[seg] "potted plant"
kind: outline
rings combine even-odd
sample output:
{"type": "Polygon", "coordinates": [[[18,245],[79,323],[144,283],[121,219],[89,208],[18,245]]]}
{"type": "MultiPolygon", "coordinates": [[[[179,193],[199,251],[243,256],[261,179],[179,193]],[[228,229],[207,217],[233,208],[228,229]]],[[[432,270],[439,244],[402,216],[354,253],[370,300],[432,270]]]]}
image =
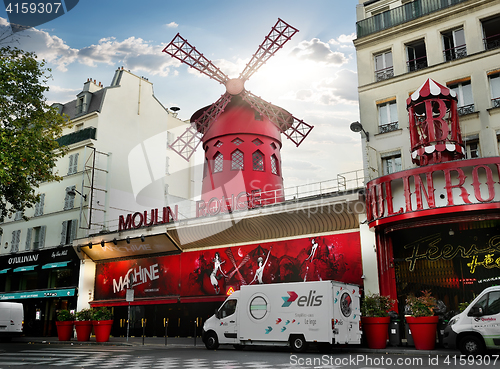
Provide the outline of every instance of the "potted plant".
{"type": "Polygon", "coordinates": [[[59,341],[69,341],[71,338],[75,317],[76,316],[67,310],[61,310],[57,312],[57,319],[56,324],[58,336],[59,341]]]}
{"type": "Polygon", "coordinates": [[[437,327],[439,317],[434,315],[434,310],[436,306],[437,302],[436,298],[432,297],[430,291],[426,290],[422,292],[422,296],[418,297],[411,295],[407,297],[406,302],[409,314],[405,317],[410,329],[416,350],[431,350],[435,348],[437,327]]]}
{"type": "Polygon", "coordinates": [[[378,294],[369,294],[362,299],[361,310],[362,315],[361,318],[363,331],[367,340],[368,347],[374,349],[381,349],[386,348],[390,318],[388,313],[396,302],[397,301],[389,297],[378,294]]]}
{"type": "Polygon", "coordinates": [[[76,315],[75,327],[78,341],[89,341],[92,329],[93,324],[92,323],[92,309],[81,309],[76,315]]]}
{"type": "Polygon", "coordinates": [[[96,342],[108,342],[110,334],[113,322],[113,313],[109,308],[105,307],[99,307],[101,308],[96,308],[92,310],[92,321],[96,338],[96,342]]]}

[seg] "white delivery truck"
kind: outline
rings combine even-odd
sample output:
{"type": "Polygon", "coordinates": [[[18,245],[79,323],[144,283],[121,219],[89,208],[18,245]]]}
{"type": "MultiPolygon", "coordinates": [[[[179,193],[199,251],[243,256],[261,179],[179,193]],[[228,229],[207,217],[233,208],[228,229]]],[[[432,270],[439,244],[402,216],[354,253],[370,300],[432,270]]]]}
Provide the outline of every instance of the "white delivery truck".
{"type": "Polygon", "coordinates": [[[238,349],[248,345],[261,345],[290,346],[294,352],[303,352],[311,341],[328,348],[331,344],[359,344],[361,340],[360,317],[360,294],[358,286],[333,281],[246,285],[228,297],[220,308],[204,324],[202,337],[207,349],[216,349],[221,344],[233,345],[238,349]]]}
{"type": "Polygon", "coordinates": [[[22,335],[23,331],[23,322],[24,318],[23,305],[22,303],[10,302],[0,302],[0,338],[5,338],[9,339],[13,337],[22,335]]]}
{"type": "Polygon", "coordinates": [[[457,348],[465,355],[480,355],[487,349],[500,349],[500,286],[493,286],[485,289],[473,300],[465,310],[451,319],[445,329],[443,341],[446,348],[457,348]]]}

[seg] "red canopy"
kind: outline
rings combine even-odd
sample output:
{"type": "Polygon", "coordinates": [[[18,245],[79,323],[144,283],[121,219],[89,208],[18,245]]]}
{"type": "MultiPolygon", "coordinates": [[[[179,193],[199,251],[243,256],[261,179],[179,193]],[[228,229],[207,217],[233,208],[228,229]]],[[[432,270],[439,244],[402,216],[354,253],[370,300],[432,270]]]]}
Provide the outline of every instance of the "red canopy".
{"type": "Polygon", "coordinates": [[[407,99],[407,107],[411,105],[411,104],[415,104],[423,100],[429,96],[433,97],[452,98],[457,100],[457,96],[456,92],[452,90],[447,87],[440,84],[429,78],[407,99]]]}

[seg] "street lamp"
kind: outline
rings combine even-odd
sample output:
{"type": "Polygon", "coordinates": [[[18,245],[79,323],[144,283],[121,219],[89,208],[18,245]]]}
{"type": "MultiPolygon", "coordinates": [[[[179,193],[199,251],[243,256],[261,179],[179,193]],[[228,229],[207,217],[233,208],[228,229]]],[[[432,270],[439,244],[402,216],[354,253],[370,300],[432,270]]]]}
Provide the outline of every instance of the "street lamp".
{"type": "Polygon", "coordinates": [[[82,193],[75,189],[69,189],[71,190],[67,190],[67,194],[71,196],[76,196],[76,193],[80,194],[83,198],[85,202],[87,200],[87,196],[86,194],[82,194],[82,193]]]}
{"type": "Polygon", "coordinates": [[[357,121],[352,123],[351,123],[350,127],[351,131],[356,132],[360,132],[362,131],[365,135],[368,143],[369,141],[369,133],[365,131],[361,123],[357,121]]]}

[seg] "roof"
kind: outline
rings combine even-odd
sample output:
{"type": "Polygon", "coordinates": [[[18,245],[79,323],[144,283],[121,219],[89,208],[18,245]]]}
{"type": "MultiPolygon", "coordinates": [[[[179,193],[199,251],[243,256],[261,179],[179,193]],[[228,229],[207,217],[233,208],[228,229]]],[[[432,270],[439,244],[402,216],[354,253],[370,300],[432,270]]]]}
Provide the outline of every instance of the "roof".
{"type": "MultiPolygon", "coordinates": [[[[100,112],[100,111],[105,94],[106,88],[91,93],[92,97],[90,101],[90,105],[87,110],[85,114],[88,114],[94,112],[100,112]]],[[[64,104],[63,105],[62,114],[66,114],[72,119],[82,114],[81,113],[77,114],[76,103],[77,105],[77,99],[76,99],[64,104]]]]}

